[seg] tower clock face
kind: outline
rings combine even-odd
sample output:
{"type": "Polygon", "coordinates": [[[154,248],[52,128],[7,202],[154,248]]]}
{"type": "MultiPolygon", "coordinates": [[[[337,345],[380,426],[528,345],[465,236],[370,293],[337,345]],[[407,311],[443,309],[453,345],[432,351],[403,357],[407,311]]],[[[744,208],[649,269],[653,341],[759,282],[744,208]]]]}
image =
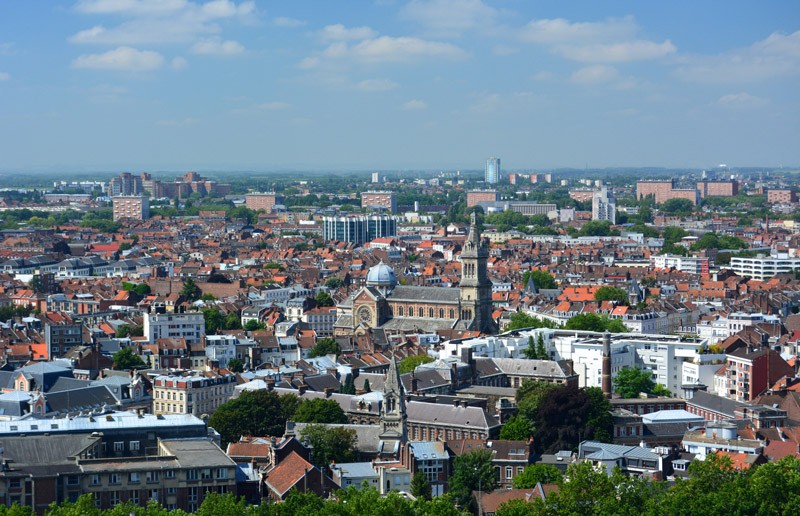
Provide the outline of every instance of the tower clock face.
{"type": "Polygon", "coordinates": [[[362,307],[358,312],[358,317],[360,321],[365,322],[365,323],[370,321],[371,319],[371,313],[369,309],[365,307],[362,307]]]}

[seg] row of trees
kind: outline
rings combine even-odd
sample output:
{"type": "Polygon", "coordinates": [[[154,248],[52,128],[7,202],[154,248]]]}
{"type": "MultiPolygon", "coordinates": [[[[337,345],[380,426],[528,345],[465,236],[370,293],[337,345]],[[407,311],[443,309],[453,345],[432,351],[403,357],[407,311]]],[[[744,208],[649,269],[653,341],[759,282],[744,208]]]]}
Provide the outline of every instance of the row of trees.
{"type": "Polygon", "coordinates": [[[612,333],[623,333],[631,330],[618,319],[612,319],[607,314],[600,315],[589,313],[576,315],[569,319],[563,326],[551,320],[538,318],[530,315],[525,312],[516,312],[510,316],[510,322],[504,330],[509,331],[528,328],[546,328],[555,329],[562,328],[572,330],[603,332],[607,330],[612,333]]]}

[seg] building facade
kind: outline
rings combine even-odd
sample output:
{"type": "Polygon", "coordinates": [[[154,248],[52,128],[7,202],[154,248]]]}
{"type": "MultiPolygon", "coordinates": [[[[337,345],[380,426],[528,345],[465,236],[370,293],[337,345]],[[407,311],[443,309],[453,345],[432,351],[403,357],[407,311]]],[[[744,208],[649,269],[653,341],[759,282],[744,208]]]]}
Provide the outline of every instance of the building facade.
{"type": "Polygon", "coordinates": [[[732,257],[730,267],[737,275],[744,276],[759,280],[766,280],[771,278],[778,274],[787,273],[800,268],[800,258],[790,258],[787,252],[778,256],[762,257],[732,257]]]}
{"type": "Polygon", "coordinates": [[[767,192],[767,202],[773,204],[791,204],[797,202],[797,194],[794,190],[788,189],[769,189],[767,192]]]}
{"type": "Polygon", "coordinates": [[[616,201],[612,191],[603,185],[600,190],[595,192],[592,197],[592,220],[607,221],[614,225],[616,220],[616,201]]]}
{"type": "Polygon", "coordinates": [[[379,207],[393,213],[397,213],[397,197],[395,192],[387,191],[370,191],[361,193],[362,201],[362,208],[372,208],[379,207]]]}
{"type": "Polygon", "coordinates": [[[202,312],[187,312],[185,313],[146,313],[144,320],[144,335],[149,343],[154,343],[157,339],[176,338],[181,338],[185,339],[187,343],[200,343],[205,332],[205,320],[202,312]]]}
{"type": "Polygon", "coordinates": [[[476,190],[472,191],[468,191],[467,196],[467,206],[472,207],[477,205],[481,202],[496,202],[500,200],[500,196],[499,192],[492,190],[476,190]]]}
{"type": "Polygon", "coordinates": [[[500,178],[500,158],[492,157],[487,159],[485,171],[485,182],[488,184],[495,184],[499,182],[500,178]]]}
{"type": "Polygon", "coordinates": [[[267,213],[271,213],[275,205],[280,203],[281,199],[274,193],[252,193],[245,196],[245,204],[247,208],[256,211],[263,210],[267,213]]]}
{"type": "Polygon", "coordinates": [[[153,382],[153,413],[157,415],[168,414],[189,414],[197,416],[204,414],[210,415],[222,404],[229,400],[233,394],[236,383],[236,374],[224,374],[210,373],[203,375],[192,375],[188,376],[168,375],[157,376],[153,382]]]}
{"type": "Polygon", "coordinates": [[[713,196],[722,196],[726,197],[738,195],[739,191],[739,184],[737,180],[715,181],[701,181],[697,183],[697,188],[700,192],[700,197],[703,198],[713,196]]]}
{"type": "Polygon", "coordinates": [[[142,196],[132,195],[130,196],[121,196],[113,197],[113,220],[116,221],[124,219],[141,220],[146,220],[149,216],[149,198],[142,196]]]}
{"type": "Polygon", "coordinates": [[[657,268],[674,269],[683,272],[695,274],[709,274],[710,259],[706,257],[683,256],[667,254],[665,255],[659,255],[651,256],[650,261],[653,266],[657,268]]]}
{"type": "Polygon", "coordinates": [[[368,216],[347,216],[323,217],[323,238],[327,240],[334,240],[362,245],[377,238],[397,236],[397,217],[385,215],[370,215],[368,216]]]}

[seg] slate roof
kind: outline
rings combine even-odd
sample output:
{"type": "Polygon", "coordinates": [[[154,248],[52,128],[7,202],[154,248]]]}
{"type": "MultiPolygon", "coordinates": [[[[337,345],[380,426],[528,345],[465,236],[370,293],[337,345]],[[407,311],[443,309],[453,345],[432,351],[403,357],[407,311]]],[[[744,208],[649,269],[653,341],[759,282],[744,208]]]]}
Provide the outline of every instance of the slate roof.
{"type": "Polygon", "coordinates": [[[687,400],[687,405],[692,405],[723,414],[731,418],[735,418],[735,412],[736,408],[747,405],[736,401],[711,394],[705,391],[696,391],[691,400],[687,400]]]}
{"type": "Polygon", "coordinates": [[[391,301],[398,301],[419,302],[424,301],[440,303],[458,304],[460,301],[460,290],[456,289],[437,287],[405,286],[399,284],[388,294],[387,299],[391,301]]]}

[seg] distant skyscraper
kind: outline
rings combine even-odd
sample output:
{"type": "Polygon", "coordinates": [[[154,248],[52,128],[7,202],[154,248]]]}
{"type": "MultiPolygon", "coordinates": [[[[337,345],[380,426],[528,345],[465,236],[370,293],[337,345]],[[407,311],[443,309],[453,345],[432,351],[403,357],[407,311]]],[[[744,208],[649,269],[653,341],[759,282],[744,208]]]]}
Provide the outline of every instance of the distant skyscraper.
{"type": "Polygon", "coordinates": [[[373,172],[372,175],[372,183],[379,183],[380,181],[380,174],[377,172],[373,172]]]}
{"type": "Polygon", "coordinates": [[[500,158],[491,157],[486,161],[485,178],[485,182],[491,184],[495,184],[499,182],[500,176],[500,158]]]}

